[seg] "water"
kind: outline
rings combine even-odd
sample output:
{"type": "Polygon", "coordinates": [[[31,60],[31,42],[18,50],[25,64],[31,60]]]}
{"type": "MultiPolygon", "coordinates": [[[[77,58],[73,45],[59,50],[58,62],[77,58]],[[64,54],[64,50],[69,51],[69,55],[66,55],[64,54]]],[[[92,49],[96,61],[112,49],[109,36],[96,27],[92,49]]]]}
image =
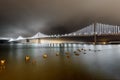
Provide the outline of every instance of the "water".
{"type": "Polygon", "coordinates": [[[0,59],[4,59],[6,60],[5,69],[0,69],[0,80],[120,80],[120,62],[119,64],[120,58],[120,45],[99,45],[93,46],[95,45],[79,44],[63,44],[62,47],[58,45],[54,45],[54,48],[51,44],[51,47],[47,45],[34,44],[28,45],[17,44],[15,45],[1,45],[0,48],[0,59]],[[25,61],[25,56],[30,56],[30,61],[28,62],[25,61]],[[80,48],[84,48],[86,51],[83,50],[82,52],[77,51],[77,49],[80,48]],[[48,57],[47,58],[43,58],[43,54],[47,54],[48,57]],[[76,50],[78,54],[80,54],[79,56],[74,54],[74,50],[75,52],[76,50]],[[58,57],[57,55],[56,57],[56,53],[59,53],[58,57]],[[64,54],[67,52],[69,54],[64,54]]]}

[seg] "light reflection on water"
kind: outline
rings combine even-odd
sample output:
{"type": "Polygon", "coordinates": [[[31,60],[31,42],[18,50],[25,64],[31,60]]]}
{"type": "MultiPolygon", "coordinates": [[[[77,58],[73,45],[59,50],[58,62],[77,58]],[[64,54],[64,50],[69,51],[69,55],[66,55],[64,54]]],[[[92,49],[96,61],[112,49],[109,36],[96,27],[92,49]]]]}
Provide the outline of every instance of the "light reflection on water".
{"type": "Polygon", "coordinates": [[[37,44],[33,44],[23,45],[20,44],[16,45],[1,45],[0,50],[0,59],[6,59],[6,70],[0,71],[0,79],[3,80],[7,80],[11,78],[11,80],[28,80],[26,79],[35,80],[62,80],[81,80],[79,79],[86,80],[101,80],[106,79],[119,80],[120,78],[120,63],[119,65],[120,57],[120,45],[99,45],[93,46],[95,45],[81,44],[63,44],[59,45],[59,44],[50,45],[46,44],[46,45],[37,44]],[[82,48],[86,49],[86,51],[78,52],[80,55],[78,56],[74,55],[74,50],[75,52],[78,48],[82,48]],[[25,60],[25,56],[30,56],[30,62],[27,63],[25,60]],[[43,58],[43,54],[45,54],[48,56],[47,58],[43,58]],[[69,57],[64,53],[68,52],[69,53],[69,57]],[[57,56],[56,57],[56,53],[58,53],[61,55],[57,56]],[[91,51],[88,50],[91,49],[91,51]],[[85,53],[87,54],[82,54],[85,53]]]}

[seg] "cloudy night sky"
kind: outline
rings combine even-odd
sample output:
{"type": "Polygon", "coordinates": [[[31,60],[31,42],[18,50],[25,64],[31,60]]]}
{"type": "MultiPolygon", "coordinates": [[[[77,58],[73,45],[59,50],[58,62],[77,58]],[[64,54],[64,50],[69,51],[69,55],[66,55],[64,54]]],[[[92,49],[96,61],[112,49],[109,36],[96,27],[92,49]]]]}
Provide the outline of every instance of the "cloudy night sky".
{"type": "Polygon", "coordinates": [[[0,0],[0,36],[3,37],[15,37],[21,35],[25,37],[26,36],[31,36],[37,33],[37,32],[41,32],[45,34],[60,34],[69,33],[75,31],[84,27],[94,22],[95,21],[108,24],[120,25],[120,0],[0,0]]]}

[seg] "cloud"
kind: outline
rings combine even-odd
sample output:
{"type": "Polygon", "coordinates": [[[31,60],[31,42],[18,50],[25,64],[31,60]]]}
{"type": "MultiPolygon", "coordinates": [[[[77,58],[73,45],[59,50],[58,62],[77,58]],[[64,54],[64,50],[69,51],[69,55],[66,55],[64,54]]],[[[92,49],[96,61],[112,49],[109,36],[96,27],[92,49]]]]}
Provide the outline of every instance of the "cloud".
{"type": "Polygon", "coordinates": [[[0,36],[12,36],[12,37],[20,35],[27,36],[31,36],[40,31],[41,32],[47,34],[60,34],[72,32],[82,28],[90,24],[96,20],[96,21],[109,24],[113,24],[120,25],[120,9],[119,11],[120,4],[119,6],[120,1],[118,0],[0,0],[0,36]]]}

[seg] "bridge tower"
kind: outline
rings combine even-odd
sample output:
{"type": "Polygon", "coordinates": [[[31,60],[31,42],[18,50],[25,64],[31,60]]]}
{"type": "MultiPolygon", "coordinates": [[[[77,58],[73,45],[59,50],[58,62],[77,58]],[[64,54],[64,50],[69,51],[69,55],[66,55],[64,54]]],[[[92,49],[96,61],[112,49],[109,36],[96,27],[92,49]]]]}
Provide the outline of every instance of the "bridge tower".
{"type": "Polygon", "coordinates": [[[96,28],[97,24],[98,23],[94,22],[94,44],[96,45],[97,40],[96,37],[96,28]]]}

